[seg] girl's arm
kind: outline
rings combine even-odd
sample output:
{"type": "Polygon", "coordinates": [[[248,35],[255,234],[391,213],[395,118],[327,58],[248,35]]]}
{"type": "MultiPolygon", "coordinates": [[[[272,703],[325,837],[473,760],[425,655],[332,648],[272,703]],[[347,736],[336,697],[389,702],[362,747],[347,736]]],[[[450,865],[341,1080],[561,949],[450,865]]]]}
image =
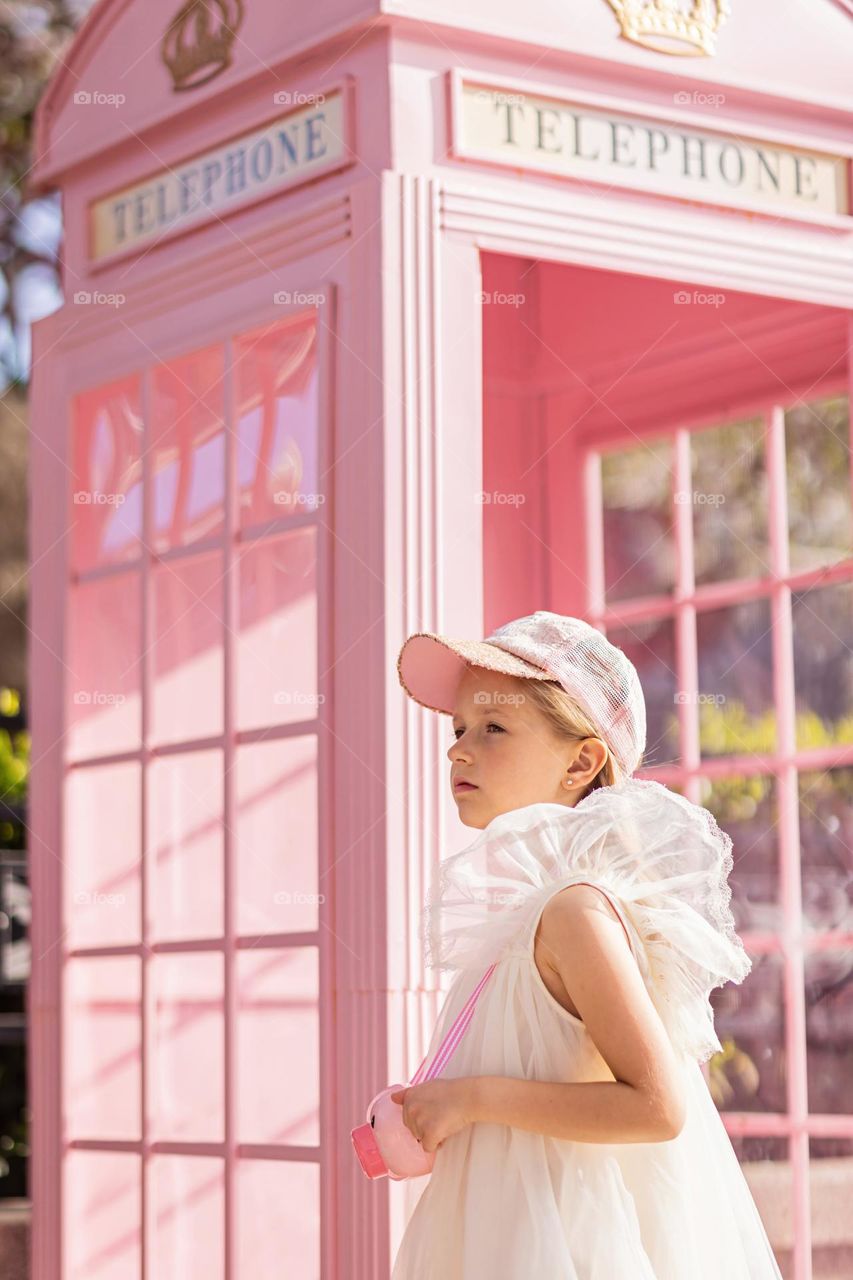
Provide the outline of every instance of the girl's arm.
{"type": "Polygon", "coordinates": [[[539,937],[553,970],[559,975],[591,1037],[614,1076],[614,1081],[578,1082],[553,1082],[496,1076],[473,1077],[470,1081],[470,1118],[475,1121],[494,1122],[569,1140],[596,1142],[643,1142],[669,1140],[679,1134],[685,1119],[684,1087],[679,1061],[643,981],[621,925],[605,897],[592,887],[578,884],[560,891],[549,900],[540,920],[539,937]]]}

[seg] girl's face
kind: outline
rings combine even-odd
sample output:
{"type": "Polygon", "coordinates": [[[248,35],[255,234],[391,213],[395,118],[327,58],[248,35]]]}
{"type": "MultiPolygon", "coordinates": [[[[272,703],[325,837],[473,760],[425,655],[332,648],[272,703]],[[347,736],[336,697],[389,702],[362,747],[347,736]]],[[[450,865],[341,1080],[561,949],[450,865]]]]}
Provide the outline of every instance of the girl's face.
{"type": "Polygon", "coordinates": [[[552,802],[572,807],[606,761],[608,749],[598,737],[573,740],[558,737],[543,713],[524,692],[526,680],[472,666],[465,671],[457,688],[451,734],[453,739],[447,753],[451,766],[451,789],[463,824],[482,829],[497,815],[535,803],[552,802]],[[474,784],[474,788],[457,786],[462,780],[474,784]],[[571,777],[572,786],[563,785],[571,777]]]}

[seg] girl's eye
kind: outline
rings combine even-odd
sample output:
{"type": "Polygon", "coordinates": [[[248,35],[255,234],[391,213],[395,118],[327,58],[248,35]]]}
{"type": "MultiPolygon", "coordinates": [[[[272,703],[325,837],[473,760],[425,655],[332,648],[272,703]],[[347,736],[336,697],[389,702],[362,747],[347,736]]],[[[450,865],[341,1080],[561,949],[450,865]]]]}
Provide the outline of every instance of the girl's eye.
{"type": "MultiPolygon", "coordinates": [[[[489,722],[487,725],[487,729],[491,728],[495,729],[500,733],[506,732],[503,727],[494,722],[489,722]]],[[[461,729],[453,729],[453,741],[458,740],[459,735],[465,731],[461,729]]]]}

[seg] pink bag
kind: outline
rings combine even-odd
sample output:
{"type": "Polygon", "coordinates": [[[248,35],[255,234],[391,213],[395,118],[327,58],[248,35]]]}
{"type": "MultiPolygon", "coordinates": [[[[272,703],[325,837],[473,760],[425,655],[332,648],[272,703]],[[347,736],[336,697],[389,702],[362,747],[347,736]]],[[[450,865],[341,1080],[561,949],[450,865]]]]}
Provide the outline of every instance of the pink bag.
{"type": "MultiPolygon", "coordinates": [[[[394,1181],[430,1173],[436,1153],[425,1151],[402,1120],[403,1106],[390,1100],[390,1094],[409,1086],[397,1084],[385,1088],[373,1098],[367,1109],[367,1122],[351,1130],[351,1137],[356,1155],[366,1176],[371,1179],[387,1176],[394,1181]]],[[[492,964],[483,976],[443,1040],[428,1070],[424,1073],[425,1057],[410,1083],[414,1085],[434,1078],[446,1065],[461,1040],[474,1012],[477,1000],[496,964],[492,964]]]]}

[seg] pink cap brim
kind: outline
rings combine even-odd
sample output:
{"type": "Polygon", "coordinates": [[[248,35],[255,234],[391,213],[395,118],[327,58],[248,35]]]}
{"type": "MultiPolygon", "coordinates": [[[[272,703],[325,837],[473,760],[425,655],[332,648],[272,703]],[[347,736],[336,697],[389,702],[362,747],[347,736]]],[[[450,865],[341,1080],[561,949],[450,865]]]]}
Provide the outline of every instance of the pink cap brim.
{"type": "Polygon", "coordinates": [[[429,633],[414,633],[403,644],[397,662],[398,675],[403,688],[415,701],[431,710],[452,715],[460,678],[469,666],[477,666],[512,676],[527,678],[551,679],[549,673],[487,641],[458,640],[429,633]]]}

